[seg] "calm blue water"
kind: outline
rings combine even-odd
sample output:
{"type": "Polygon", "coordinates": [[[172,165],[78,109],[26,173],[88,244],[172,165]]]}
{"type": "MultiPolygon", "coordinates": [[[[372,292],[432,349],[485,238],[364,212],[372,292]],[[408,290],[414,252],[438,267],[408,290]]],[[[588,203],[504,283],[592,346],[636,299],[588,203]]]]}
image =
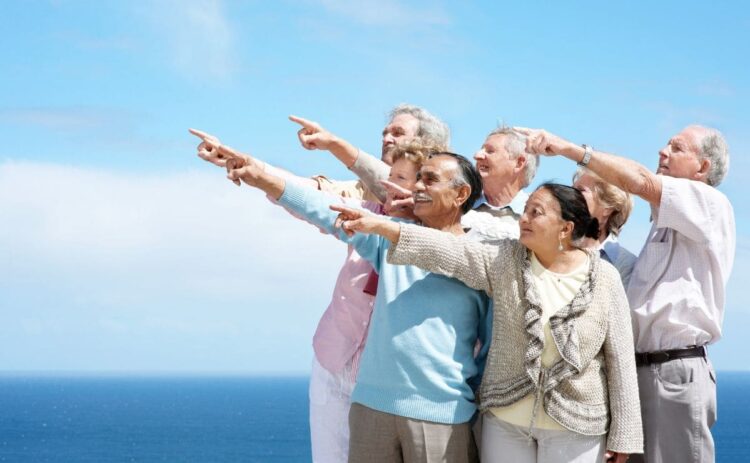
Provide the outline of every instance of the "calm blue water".
{"type": "MultiPolygon", "coordinates": [[[[133,378],[9,377],[0,377],[0,462],[118,463],[123,462],[309,462],[307,378],[133,378]]],[[[724,372],[719,374],[719,420],[714,430],[717,447],[717,462],[750,462],[750,373],[724,372]]]]}

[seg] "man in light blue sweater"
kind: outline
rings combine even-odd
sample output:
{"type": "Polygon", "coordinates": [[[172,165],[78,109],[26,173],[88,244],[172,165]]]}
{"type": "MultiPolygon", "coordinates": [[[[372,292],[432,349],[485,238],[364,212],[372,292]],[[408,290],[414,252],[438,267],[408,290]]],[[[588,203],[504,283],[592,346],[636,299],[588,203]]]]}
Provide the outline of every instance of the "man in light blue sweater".
{"type": "MultiPolygon", "coordinates": [[[[473,290],[456,280],[430,273],[413,266],[392,266],[385,261],[390,242],[376,235],[348,235],[335,210],[341,202],[321,192],[289,183],[253,165],[236,166],[229,162],[229,177],[259,188],[301,217],[354,246],[360,255],[371,262],[380,275],[373,317],[353,395],[350,416],[350,462],[476,462],[476,450],[469,422],[476,411],[475,390],[481,379],[491,324],[490,302],[485,293],[473,290]],[[479,341],[482,347],[479,352],[474,351],[479,341]]],[[[422,165],[414,196],[414,213],[425,226],[472,238],[470,233],[466,235],[459,221],[481,193],[481,179],[469,161],[453,153],[436,153],[422,165]]]]}

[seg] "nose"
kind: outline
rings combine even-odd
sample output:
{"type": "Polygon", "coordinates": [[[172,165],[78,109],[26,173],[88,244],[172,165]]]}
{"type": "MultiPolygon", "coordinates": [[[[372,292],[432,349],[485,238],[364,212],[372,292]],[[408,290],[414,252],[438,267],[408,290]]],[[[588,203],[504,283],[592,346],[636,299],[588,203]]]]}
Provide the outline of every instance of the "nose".
{"type": "Polygon", "coordinates": [[[383,135],[383,144],[391,144],[395,143],[395,138],[391,133],[387,132],[387,133],[383,135]]]}
{"type": "Polygon", "coordinates": [[[476,153],[475,151],[474,158],[476,160],[481,160],[485,158],[486,157],[484,152],[485,151],[480,149],[476,153]]]}

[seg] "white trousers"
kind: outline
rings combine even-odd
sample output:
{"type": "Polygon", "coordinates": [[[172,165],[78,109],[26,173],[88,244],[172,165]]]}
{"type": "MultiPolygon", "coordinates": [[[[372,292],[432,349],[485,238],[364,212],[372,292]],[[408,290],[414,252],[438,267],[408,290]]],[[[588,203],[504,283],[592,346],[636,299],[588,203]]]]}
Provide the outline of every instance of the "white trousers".
{"type": "Polygon", "coordinates": [[[600,463],[604,461],[606,435],[602,436],[588,436],[565,430],[549,430],[533,428],[531,440],[528,435],[528,429],[508,423],[495,417],[492,413],[484,413],[482,416],[481,463],[600,463]]]}
{"type": "Polygon", "coordinates": [[[348,417],[351,404],[351,394],[355,383],[347,378],[351,377],[348,368],[337,374],[333,374],[321,366],[317,359],[313,359],[309,388],[312,459],[313,463],[344,463],[348,462],[349,436],[349,426],[348,417]]]}

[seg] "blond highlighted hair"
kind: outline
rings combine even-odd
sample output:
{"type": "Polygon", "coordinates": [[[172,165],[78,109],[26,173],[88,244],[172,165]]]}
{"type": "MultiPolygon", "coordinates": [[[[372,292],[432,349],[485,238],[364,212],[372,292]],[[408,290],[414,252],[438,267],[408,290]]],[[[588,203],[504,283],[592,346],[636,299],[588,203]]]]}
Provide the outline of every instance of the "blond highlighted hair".
{"type": "Polygon", "coordinates": [[[596,200],[600,202],[603,206],[611,208],[612,211],[605,226],[605,231],[617,236],[628,219],[633,207],[633,200],[630,194],[607,182],[590,170],[585,168],[579,168],[573,178],[574,185],[577,180],[584,175],[590,176],[594,181],[593,193],[596,200]]]}

